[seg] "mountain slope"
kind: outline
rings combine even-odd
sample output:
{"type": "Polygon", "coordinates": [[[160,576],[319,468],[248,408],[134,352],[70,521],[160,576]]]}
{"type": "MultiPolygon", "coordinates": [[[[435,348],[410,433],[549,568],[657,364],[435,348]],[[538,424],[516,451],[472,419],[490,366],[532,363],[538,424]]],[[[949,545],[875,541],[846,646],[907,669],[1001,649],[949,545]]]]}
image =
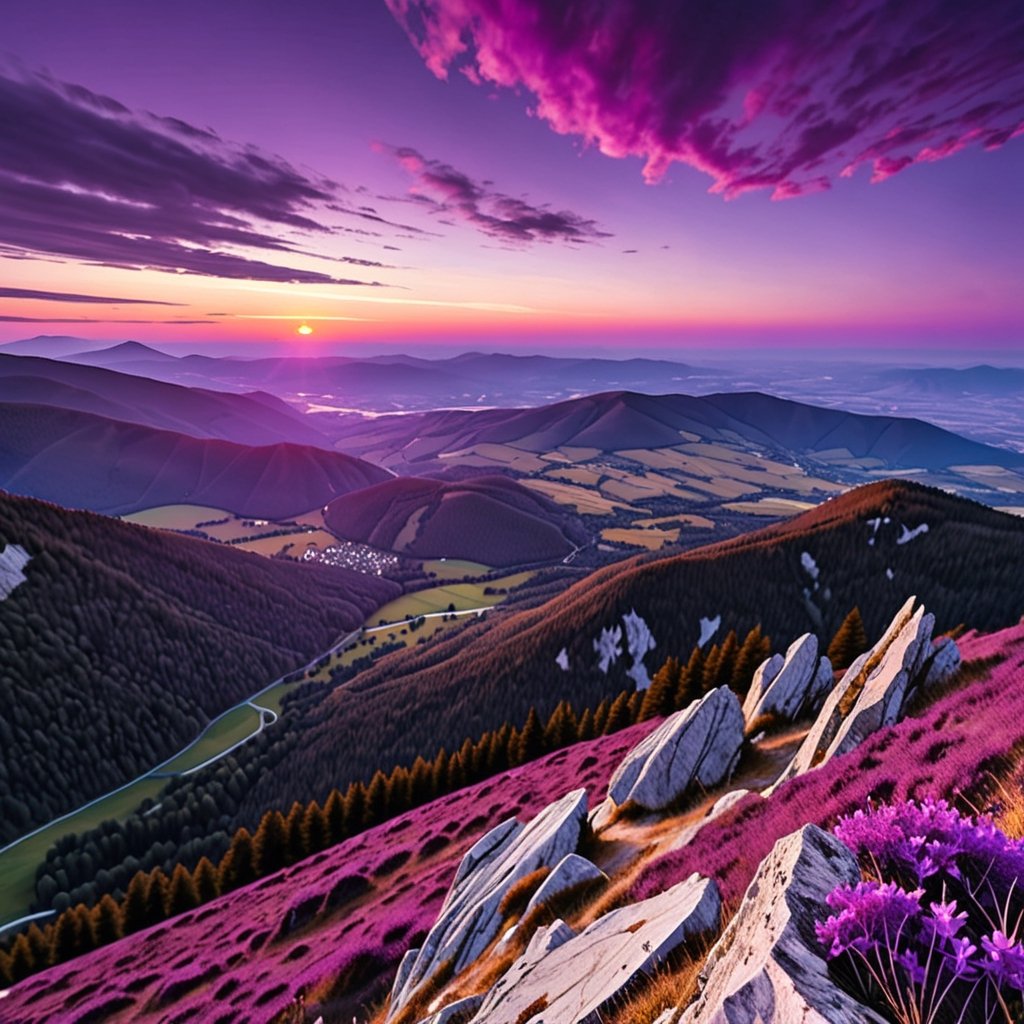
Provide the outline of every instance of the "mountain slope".
{"type": "Polygon", "coordinates": [[[282,441],[328,447],[326,439],[306,422],[301,414],[271,395],[232,394],[165,383],[102,368],[28,356],[0,354],[0,401],[30,403],[78,410],[198,437],[212,437],[244,444],[270,444],[282,441]]]}
{"type": "Polygon", "coordinates": [[[259,781],[248,803],[250,809],[289,803],[295,793],[318,793],[327,785],[362,777],[383,763],[410,763],[416,755],[443,744],[453,750],[465,738],[508,721],[521,722],[532,704],[547,714],[561,698],[591,703],[631,685],[628,621],[634,611],[650,630],[655,645],[641,660],[651,673],[670,655],[686,657],[702,632],[701,619],[721,620],[714,639],[761,624],[777,650],[808,629],[829,638],[852,607],[859,604],[869,635],[878,635],[909,595],[915,594],[935,613],[940,631],[965,621],[984,629],[1014,624],[1024,611],[1018,568],[1024,558],[1024,521],[926,487],[889,481],[854,490],[794,519],[725,542],[655,561],[629,560],[599,571],[539,607],[504,616],[492,624],[479,624],[425,649],[389,656],[334,692],[301,722],[303,741],[284,771],[259,781]],[[361,740],[368,719],[377,722],[372,751],[361,740]],[[602,670],[602,652],[619,647],[602,670]]]}
{"type": "Polygon", "coordinates": [[[581,533],[553,503],[505,477],[483,477],[455,484],[425,479],[396,478],[359,492],[335,499],[324,513],[328,528],[346,539],[367,543],[375,547],[424,558],[441,556],[467,559],[498,567],[551,560],[571,553],[574,545],[565,532],[581,533]]]}
{"type": "Polygon", "coordinates": [[[357,455],[370,451],[401,452],[409,466],[481,444],[500,443],[539,453],[562,447],[595,448],[606,452],[680,445],[683,441],[734,442],[809,455],[843,449],[854,459],[875,459],[887,467],[937,469],[960,463],[1024,467],[1024,455],[971,441],[920,420],[862,415],[808,405],[754,392],[707,395],[645,395],[628,392],[611,392],[530,409],[504,409],[475,412],[440,412],[374,419],[370,424],[351,423],[343,427],[338,447],[357,455]]]}
{"type": "Polygon", "coordinates": [[[176,363],[178,358],[141,343],[133,341],[128,341],[98,350],[90,349],[73,353],[62,357],[64,361],[87,365],[117,368],[121,365],[145,361],[150,362],[176,363]]]}
{"type": "Polygon", "coordinates": [[[242,515],[276,519],[322,507],[337,496],[387,480],[387,472],[356,458],[311,447],[284,443],[254,448],[221,440],[201,439],[72,410],[44,406],[0,403],[0,487],[13,492],[108,514],[124,514],[161,505],[188,503],[224,509],[242,515]]]}
{"type": "Polygon", "coordinates": [[[27,551],[26,579],[0,602],[0,844],[153,766],[193,738],[208,719],[324,649],[343,631],[358,626],[370,611],[400,591],[389,581],[331,568],[272,561],[239,551],[0,493],[0,538],[27,551]]]}

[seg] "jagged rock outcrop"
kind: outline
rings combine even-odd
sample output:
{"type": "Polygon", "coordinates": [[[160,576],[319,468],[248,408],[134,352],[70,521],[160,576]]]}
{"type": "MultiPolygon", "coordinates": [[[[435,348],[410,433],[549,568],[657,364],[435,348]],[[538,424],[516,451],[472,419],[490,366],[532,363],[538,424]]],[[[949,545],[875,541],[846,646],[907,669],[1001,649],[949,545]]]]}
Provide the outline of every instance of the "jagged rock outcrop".
{"type": "Polygon", "coordinates": [[[962,660],[959,648],[955,641],[948,637],[943,636],[936,641],[933,655],[928,667],[922,685],[925,689],[941,684],[949,680],[961,666],[962,660]]]}
{"type": "Polygon", "coordinates": [[[572,792],[545,808],[528,825],[512,820],[503,823],[484,836],[465,855],[437,919],[419,949],[409,951],[402,960],[392,991],[389,1017],[397,1014],[419,988],[440,972],[456,974],[476,959],[497,936],[503,923],[499,908],[504,896],[516,882],[539,868],[551,868],[576,849],[587,811],[587,791],[581,789],[572,792]]]}
{"type": "Polygon", "coordinates": [[[607,821],[615,807],[631,804],[650,811],[661,810],[672,805],[694,786],[710,788],[728,778],[737,763],[743,743],[744,720],[737,696],[726,687],[719,687],[672,716],[629,752],[614,773],[609,784],[608,798],[593,818],[594,827],[599,827],[607,821]]]}
{"type": "Polygon", "coordinates": [[[916,598],[911,597],[900,610],[878,643],[855,660],[828,696],[814,724],[790,763],[773,786],[764,792],[769,795],[784,782],[855,748],[870,734],[901,719],[912,696],[931,678],[931,684],[948,677],[959,663],[959,650],[954,655],[955,641],[949,640],[936,647],[932,645],[933,616],[921,607],[915,608],[916,598]]]}
{"type": "Polygon", "coordinates": [[[20,545],[8,544],[0,550],[0,601],[5,599],[22,583],[27,579],[23,571],[31,559],[27,552],[20,545]]]}
{"type": "Polygon", "coordinates": [[[808,633],[800,637],[791,644],[784,657],[776,654],[764,662],[755,672],[743,709],[744,716],[748,725],[764,714],[773,714],[790,721],[817,711],[833,684],[832,666],[827,656],[818,656],[819,643],[816,635],[808,633]]]}
{"type": "Polygon", "coordinates": [[[531,898],[523,915],[524,920],[536,909],[545,905],[564,893],[585,885],[608,881],[608,876],[589,860],[573,853],[563,858],[554,868],[531,898]]]}
{"type": "Polygon", "coordinates": [[[720,898],[715,882],[693,875],[667,891],[649,899],[608,912],[577,935],[540,957],[528,949],[489,991],[471,1024],[580,1024],[591,1021],[640,974],[649,972],[689,938],[718,928],[720,920],[720,898]]]}
{"type": "Polygon", "coordinates": [[[813,825],[779,840],[759,868],[735,917],[710,953],[702,974],[703,984],[699,997],[682,1015],[681,1024],[881,1024],[882,1019],[837,987],[831,979],[813,926],[824,914],[826,896],[836,885],[855,883],[861,876],[855,857],[839,840],[813,825]]]}

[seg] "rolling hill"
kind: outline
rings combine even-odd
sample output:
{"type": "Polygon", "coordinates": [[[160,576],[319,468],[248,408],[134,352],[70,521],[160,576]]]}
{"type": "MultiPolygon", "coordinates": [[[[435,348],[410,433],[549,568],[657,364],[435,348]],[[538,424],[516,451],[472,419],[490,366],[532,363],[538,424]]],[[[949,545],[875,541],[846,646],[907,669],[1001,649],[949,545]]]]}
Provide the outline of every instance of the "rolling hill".
{"type": "Polygon", "coordinates": [[[0,492],[0,544],[16,545],[30,557],[21,571],[26,578],[0,599],[0,844],[148,769],[192,739],[207,720],[327,647],[342,632],[360,625],[370,611],[400,593],[397,584],[340,569],[280,562],[83,512],[72,512],[49,504],[0,492]]]}
{"type": "Polygon", "coordinates": [[[287,806],[296,793],[310,795],[340,781],[367,776],[381,764],[410,763],[418,754],[443,744],[454,750],[463,739],[508,721],[521,722],[532,704],[546,714],[563,698],[592,704],[627,687],[637,678],[630,648],[643,647],[639,661],[651,674],[671,655],[686,657],[703,632],[701,619],[719,623],[713,639],[760,624],[779,650],[808,629],[830,638],[852,606],[860,606],[869,636],[877,636],[909,595],[916,594],[936,616],[939,631],[965,621],[983,630],[1011,625],[1024,611],[1018,568],[1024,558],[1024,520],[918,485],[886,480],[848,493],[804,514],[741,537],[656,560],[629,559],[599,571],[540,606],[475,625],[430,647],[389,656],[341,687],[294,724],[303,737],[284,770],[258,781],[247,803],[250,813],[270,805],[287,806]],[[376,722],[372,749],[362,740],[366,721],[376,722]],[[650,631],[654,645],[646,649],[637,619],[650,631]]]}
{"type": "Polygon", "coordinates": [[[572,537],[581,542],[585,535],[580,526],[552,502],[505,477],[481,477],[457,483],[411,478],[397,478],[333,500],[325,512],[325,524],[338,536],[386,550],[421,558],[441,557],[462,558],[496,567],[546,561],[566,556],[574,549],[572,537]]]}
{"type": "Polygon", "coordinates": [[[0,401],[44,405],[90,413],[198,437],[209,437],[251,445],[270,444],[283,441],[329,448],[329,442],[298,412],[274,396],[259,393],[233,394],[165,383],[98,367],[0,352],[0,401]]]}
{"type": "Polygon", "coordinates": [[[320,508],[340,495],[387,480],[389,473],[359,459],[318,448],[287,443],[253,447],[222,440],[194,437],[82,412],[39,405],[0,403],[0,488],[72,507],[118,515],[162,505],[188,503],[224,509],[240,515],[277,519],[320,508]]]}
{"type": "Polygon", "coordinates": [[[628,392],[609,392],[537,408],[439,412],[403,417],[381,417],[364,424],[352,423],[345,427],[338,446],[355,454],[386,451],[394,454],[394,468],[403,463],[410,467],[483,444],[509,445],[536,454],[563,448],[597,449],[602,452],[673,447],[686,442],[740,442],[749,447],[812,456],[842,452],[845,459],[874,460],[878,467],[939,469],[961,463],[1024,467],[1024,455],[971,441],[920,420],[861,415],[782,399],[752,391],[702,396],[680,395],[647,395],[628,392]]]}

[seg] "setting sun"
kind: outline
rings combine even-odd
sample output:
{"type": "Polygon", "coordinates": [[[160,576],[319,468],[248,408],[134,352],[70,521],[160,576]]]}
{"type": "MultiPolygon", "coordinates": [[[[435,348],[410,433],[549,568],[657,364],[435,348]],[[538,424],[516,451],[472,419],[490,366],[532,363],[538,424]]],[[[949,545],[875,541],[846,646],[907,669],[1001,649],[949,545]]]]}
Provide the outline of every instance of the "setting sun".
{"type": "Polygon", "coordinates": [[[313,328],[307,324],[304,323],[297,328],[297,332],[301,335],[306,336],[313,334],[313,328]]]}

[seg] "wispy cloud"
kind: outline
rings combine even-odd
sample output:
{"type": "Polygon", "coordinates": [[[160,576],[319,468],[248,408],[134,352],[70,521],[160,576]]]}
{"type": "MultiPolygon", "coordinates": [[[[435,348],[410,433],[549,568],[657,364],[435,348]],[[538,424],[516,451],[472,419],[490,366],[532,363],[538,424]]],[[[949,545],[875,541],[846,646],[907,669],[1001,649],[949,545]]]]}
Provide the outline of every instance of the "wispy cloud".
{"type": "Polygon", "coordinates": [[[88,304],[147,305],[170,306],[182,306],[182,303],[156,300],[103,296],[0,286],[0,298],[5,298],[88,304]]]}
{"type": "Polygon", "coordinates": [[[7,323],[46,324],[107,324],[111,323],[141,325],[139,324],[184,325],[210,324],[216,321],[204,319],[176,319],[164,320],[142,319],[118,319],[106,317],[53,318],[10,315],[0,315],[0,322],[7,323]]]}
{"type": "Polygon", "coordinates": [[[567,210],[553,210],[547,205],[537,205],[495,190],[491,182],[477,181],[446,163],[424,157],[418,150],[408,147],[391,147],[378,143],[377,148],[392,155],[414,180],[411,191],[416,199],[432,208],[434,212],[453,214],[472,225],[488,236],[518,243],[547,242],[586,243],[611,236],[599,228],[596,222],[567,210]]]}
{"type": "MultiPolygon", "coordinates": [[[[288,259],[309,255],[286,236],[325,236],[329,231],[320,220],[325,207],[336,199],[338,185],[294,168],[284,160],[251,147],[227,143],[214,134],[176,119],[130,111],[116,100],[40,75],[0,71],[0,245],[7,254],[68,257],[104,266],[133,269],[143,268],[235,279],[356,285],[370,282],[288,265],[288,259]]],[[[334,256],[330,259],[363,267],[382,267],[374,261],[334,256]]]]}
{"type": "Polygon", "coordinates": [[[996,149],[1024,129],[1024,6],[1017,0],[911,0],[897,5],[878,0],[810,4],[802,0],[650,0],[641,5],[631,0],[386,0],[432,70],[440,78],[456,68],[473,81],[528,90],[536,99],[534,112],[560,133],[577,135],[612,157],[642,156],[646,180],[659,181],[674,161],[689,165],[712,177],[712,191],[731,197],[752,189],[771,189],[774,198],[788,198],[827,189],[834,178],[868,164],[878,182],[912,165],[947,158],[971,144],[996,149]]]}

